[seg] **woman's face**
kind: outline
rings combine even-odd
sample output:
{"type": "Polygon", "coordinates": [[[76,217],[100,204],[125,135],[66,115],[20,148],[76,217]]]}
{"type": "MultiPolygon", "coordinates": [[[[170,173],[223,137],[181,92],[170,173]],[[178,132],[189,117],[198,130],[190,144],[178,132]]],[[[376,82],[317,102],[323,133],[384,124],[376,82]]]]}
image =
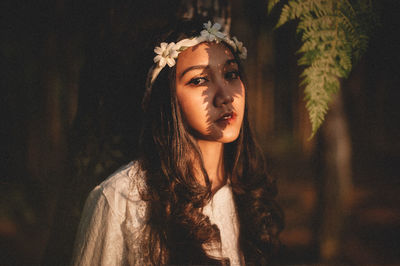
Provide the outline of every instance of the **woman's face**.
{"type": "Polygon", "coordinates": [[[229,48],[222,44],[204,42],[189,48],[179,54],[176,67],[176,94],[183,114],[186,121],[192,130],[193,135],[199,139],[228,143],[236,140],[240,132],[244,114],[245,102],[245,89],[239,74],[239,69],[236,61],[229,48]]]}

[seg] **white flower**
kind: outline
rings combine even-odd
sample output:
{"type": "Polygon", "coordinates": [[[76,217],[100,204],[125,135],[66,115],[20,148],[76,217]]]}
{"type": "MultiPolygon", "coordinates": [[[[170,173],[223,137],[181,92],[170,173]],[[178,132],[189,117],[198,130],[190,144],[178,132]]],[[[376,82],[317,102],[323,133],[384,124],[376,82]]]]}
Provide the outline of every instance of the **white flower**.
{"type": "Polygon", "coordinates": [[[222,29],[221,28],[221,26],[219,23],[215,23],[213,26],[210,21],[207,22],[209,23],[205,23],[203,24],[205,29],[202,31],[201,32],[201,37],[203,37],[206,41],[211,42],[215,41],[218,42],[223,39],[224,39],[226,35],[218,30],[222,29]]]}
{"type": "Polygon", "coordinates": [[[171,67],[175,65],[175,58],[179,57],[178,56],[178,53],[174,42],[172,42],[168,44],[164,42],[160,44],[160,46],[155,48],[154,51],[157,55],[154,57],[154,61],[156,64],[157,62],[159,67],[163,68],[167,63],[169,67],[171,67]]]}
{"type": "Polygon", "coordinates": [[[246,59],[247,57],[247,51],[246,47],[244,47],[242,42],[238,41],[239,40],[235,37],[232,38],[234,43],[235,43],[236,50],[239,54],[239,57],[242,59],[246,59]]]}

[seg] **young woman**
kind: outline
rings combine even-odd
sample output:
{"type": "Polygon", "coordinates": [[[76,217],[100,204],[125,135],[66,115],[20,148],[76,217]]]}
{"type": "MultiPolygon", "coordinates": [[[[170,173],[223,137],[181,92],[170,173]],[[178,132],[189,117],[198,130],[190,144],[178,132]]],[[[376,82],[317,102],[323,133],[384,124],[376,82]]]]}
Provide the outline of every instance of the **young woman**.
{"type": "Polygon", "coordinates": [[[140,158],[120,169],[92,191],[85,205],[77,237],[73,261],[73,265],[144,265],[197,264],[263,265],[272,263],[272,257],[278,243],[277,236],[281,228],[281,214],[274,201],[275,191],[274,183],[267,176],[264,161],[252,138],[247,117],[246,92],[240,60],[246,58],[246,51],[241,42],[222,33],[218,24],[184,21],[155,48],[154,66],[150,69],[143,103],[145,114],[140,158]]]}

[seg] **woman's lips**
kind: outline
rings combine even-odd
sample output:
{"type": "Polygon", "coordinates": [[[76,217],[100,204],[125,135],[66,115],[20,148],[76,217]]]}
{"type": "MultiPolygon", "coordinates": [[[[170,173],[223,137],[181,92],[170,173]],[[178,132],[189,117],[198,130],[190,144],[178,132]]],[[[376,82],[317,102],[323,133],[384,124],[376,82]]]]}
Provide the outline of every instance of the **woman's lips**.
{"type": "Polygon", "coordinates": [[[224,114],[218,119],[215,121],[219,124],[223,126],[225,126],[232,123],[236,118],[236,113],[232,111],[233,112],[228,112],[224,114]]]}

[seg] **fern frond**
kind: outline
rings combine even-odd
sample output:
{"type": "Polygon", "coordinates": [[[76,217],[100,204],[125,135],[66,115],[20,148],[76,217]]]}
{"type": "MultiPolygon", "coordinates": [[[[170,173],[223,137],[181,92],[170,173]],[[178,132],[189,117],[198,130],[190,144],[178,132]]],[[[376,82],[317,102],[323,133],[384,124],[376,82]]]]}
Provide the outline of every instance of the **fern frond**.
{"type": "Polygon", "coordinates": [[[269,15],[274,8],[280,1],[281,0],[270,0],[268,1],[268,5],[267,10],[269,15]]]}
{"type": "Polygon", "coordinates": [[[287,5],[285,5],[282,9],[281,14],[278,21],[276,25],[276,29],[277,28],[288,22],[288,21],[296,18],[295,10],[297,10],[297,9],[292,7],[296,4],[294,0],[293,2],[291,2],[287,5]],[[293,4],[290,4],[291,3],[293,4]]]}
{"type": "MultiPolygon", "coordinates": [[[[301,55],[298,61],[298,65],[306,66],[301,75],[301,86],[304,86],[306,105],[312,126],[312,135],[313,137],[323,121],[333,94],[340,89],[340,79],[348,76],[353,66],[367,48],[370,32],[377,20],[372,10],[371,0],[298,0],[290,0],[282,8],[276,28],[292,20],[299,20],[296,33],[301,36],[302,44],[298,51],[301,55]]],[[[278,0],[269,0],[269,9],[277,5],[278,0]]]]}
{"type": "Polygon", "coordinates": [[[317,130],[323,121],[326,114],[328,110],[328,103],[330,102],[331,96],[329,92],[324,89],[324,78],[323,73],[316,68],[311,67],[307,69],[305,75],[308,76],[304,79],[307,84],[305,87],[305,91],[306,109],[308,110],[311,123],[312,127],[312,137],[317,131],[317,130]]]}
{"type": "Polygon", "coordinates": [[[316,31],[322,29],[326,29],[331,28],[334,22],[336,17],[333,15],[327,15],[323,17],[313,18],[310,14],[309,16],[305,16],[304,19],[299,22],[297,27],[297,31],[300,33],[299,31],[303,31],[305,32],[312,31],[316,31]]]}
{"type": "Polygon", "coordinates": [[[297,19],[301,17],[304,13],[304,10],[307,10],[309,12],[313,11],[313,0],[290,0],[282,9],[280,17],[277,23],[276,28],[277,28],[291,20],[297,19]]]}
{"type": "Polygon", "coordinates": [[[320,41],[318,42],[330,41],[336,38],[337,33],[336,32],[334,29],[321,29],[323,30],[315,31],[307,31],[303,33],[302,37],[302,41],[305,41],[310,39],[314,39],[320,41]]]}

